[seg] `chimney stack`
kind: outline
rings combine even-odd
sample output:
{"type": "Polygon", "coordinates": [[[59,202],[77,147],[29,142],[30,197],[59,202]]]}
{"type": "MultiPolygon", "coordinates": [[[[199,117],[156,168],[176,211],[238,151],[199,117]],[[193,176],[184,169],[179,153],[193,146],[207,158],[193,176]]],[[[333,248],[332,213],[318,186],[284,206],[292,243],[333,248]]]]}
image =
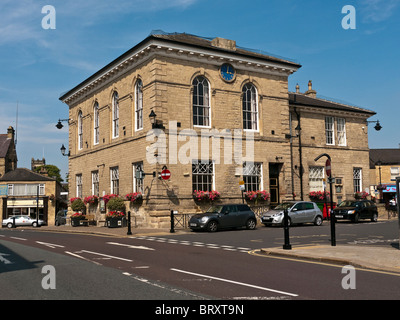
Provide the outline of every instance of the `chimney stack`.
{"type": "Polygon", "coordinates": [[[308,85],[308,89],[305,93],[305,95],[315,98],[316,98],[317,91],[316,93],[316,91],[312,89],[312,82],[313,81],[309,80],[308,85]]]}
{"type": "Polygon", "coordinates": [[[15,131],[12,126],[9,126],[8,130],[7,131],[7,138],[10,139],[14,140],[14,137],[15,131]]]}

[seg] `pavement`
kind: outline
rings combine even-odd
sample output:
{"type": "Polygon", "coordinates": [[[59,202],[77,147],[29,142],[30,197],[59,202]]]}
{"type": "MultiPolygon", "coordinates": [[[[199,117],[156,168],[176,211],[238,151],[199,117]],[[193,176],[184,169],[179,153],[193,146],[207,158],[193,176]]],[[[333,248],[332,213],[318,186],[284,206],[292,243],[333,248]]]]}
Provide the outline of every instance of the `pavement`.
{"type": "MultiPolygon", "coordinates": [[[[269,248],[262,248],[252,252],[261,255],[283,258],[288,258],[312,261],[323,263],[339,265],[350,265],[356,268],[360,268],[395,273],[400,275],[400,255],[399,242],[393,244],[369,245],[338,245],[334,246],[328,245],[298,246],[292,246],[290,250],[283,249],[283,247],[269,248]]],[[[111,228],[100,226],[85,226],[73,227],[69,225],[63,225],[61,226],[43,226],[39,228],[30,228],[30,230],[87,234],[117,237],[157,236],[171,235],[169,228],[152,229],[138,228],[131,227],[131,235],[127,235],[128,227],[111,228]]],[[[175,229],[175,234],[182,234],[192,232],[184,229],[175,229]]],[[[22,227],[17,228],[22,230],[22,227]]]]}

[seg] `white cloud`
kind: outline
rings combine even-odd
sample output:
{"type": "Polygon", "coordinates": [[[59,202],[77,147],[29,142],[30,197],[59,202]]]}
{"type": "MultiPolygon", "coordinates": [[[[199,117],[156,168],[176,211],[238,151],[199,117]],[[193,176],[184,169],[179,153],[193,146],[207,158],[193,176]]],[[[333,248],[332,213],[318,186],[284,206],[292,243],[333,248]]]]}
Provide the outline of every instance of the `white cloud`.
{"type": "Polygon", "coordinates": [[[386,20],[390,18],[393,14],[395,10],[400,4],[400,0],[361,0],[361,12],[363,17],[363,21],[367,23],[372,22],[381,22],[386,20]]]}

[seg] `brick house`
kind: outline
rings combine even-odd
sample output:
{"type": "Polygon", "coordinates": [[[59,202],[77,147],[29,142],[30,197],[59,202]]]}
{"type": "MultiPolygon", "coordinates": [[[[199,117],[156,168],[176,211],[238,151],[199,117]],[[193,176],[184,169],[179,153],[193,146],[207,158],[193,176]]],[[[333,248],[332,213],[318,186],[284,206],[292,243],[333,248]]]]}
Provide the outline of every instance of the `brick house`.
{"type": "MultiPolygon", "coordinates": [[[[306,93],[288,93],[288,77],[302,66],[290,60],[238,47],[235,41],[220,38],[208,39],[186,34],[153,34],[60,97],[69,107],[69,189],[71,197],[84,197],[92,195],[143,193],[143,203],[139,206],[126,203],[141,225],[156,227],[169,225],[169,211],[173,209],[181,213],[191,213],[206,208],[201,202],[194,201],[192,193],[196,190],[221,192],[218,202],[243,201],[238,182],[244,183],[245,191],[264,190],[271,193],[271,205],[293,197],[306,197],[312,184],[313,189],[322,187],[321,164],[312,162],[316,155],[331,151],[333,160],[332,170],[342,178],[343,196],[353,193],[355,180],[359,189],[369,186],[368,175],[358,180],[352,179],[356,169],[368,170],[368,134],[362,132],[366,119],[376,113],[364,109],[317,99],[312,88],[306,93]],[[170,180],[162,180],[159,173],[167,167],[171,174],[170,180]],[[301,139],[293,132],[301,119],[301,139]],[[301,161],[296,149],[302,149],[301,161]],[[298,170],[303,167],[300,177],[298,170]]],[[[97,208],[92,208],[101,220],[104,212],[97,208]]]]}

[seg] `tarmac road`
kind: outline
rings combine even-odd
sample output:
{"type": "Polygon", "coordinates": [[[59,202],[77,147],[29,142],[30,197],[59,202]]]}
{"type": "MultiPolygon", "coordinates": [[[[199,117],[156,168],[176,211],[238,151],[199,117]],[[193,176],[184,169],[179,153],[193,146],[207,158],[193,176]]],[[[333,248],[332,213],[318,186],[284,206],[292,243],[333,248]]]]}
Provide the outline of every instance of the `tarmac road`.
{"type": "MultiPolygon", "coordinates": [[[[39,229],[27,230],[17,229],[13,230],[0,230],[1,240],[17,243],[67,255],[75,260],[80,259],[95,265],[114,269],[126,278],[156,284],[164,284],[168,287],[178,288],[184,292],[193,292],[197,298],[207,296],[219,299],[256,299],[260,300],[315,299],[319,300],[336,299],[400,299],[400,274],[394,271],[372,271],[356,269],[356,290],[345,290],[341,285],[343,277],[342,270],[343,264],[353,263],[357,266],[354,260],[343,259],[343,254],[351,247],[342,245],[330,248],[318,246],[310,246],[305,249],[300,247],[280,253],[286,255],[301,253],[291,258],[273,255],[257,249],[203,242],[198,238],[194,241],[185,240],[185,234],[171,236],[167,233],[144,233],[131,236],[122,235],[109,237],[84,235],[80,234],[44,232],[39,229]],[[329,253],[329,261],[319,253],[320,248],[329,253]],[[304,261],[305,252],[311,253],[311,259],[304,261]],[[338,261],[332,261],[333,252],[338,255],[338,261]],[[75,254],[75,258],[66,253],[67,252],[75,254]]],[[[378,253],[387,261],[388,254],[394,257],[394,261],[398,261],[396,254],[400,251],[392,247],[381,247],[372,258],[376,262],[378,253]]],[[[370,246],[357,246],[357,250],[371,257],[370,253],[362,249],[370,246]]],[[[100,286],[94,291],[100,297],[104,297],[100,286]]],[[[253,231],[244,231],[245,235],[251,236],[253,231]]],[[[231,235],[236,232],[227,232],[223,235],[231,235]]],[[[32,256],[31,261],[41,260],[32,256]]],[[[103,286],[103,291],[109,291],[107,287],[103,286]]],[[[280,247],[273,250],[284,251],[280,247]]],[[[70,295],[65,298],[74,299],[70,295]]]]}

